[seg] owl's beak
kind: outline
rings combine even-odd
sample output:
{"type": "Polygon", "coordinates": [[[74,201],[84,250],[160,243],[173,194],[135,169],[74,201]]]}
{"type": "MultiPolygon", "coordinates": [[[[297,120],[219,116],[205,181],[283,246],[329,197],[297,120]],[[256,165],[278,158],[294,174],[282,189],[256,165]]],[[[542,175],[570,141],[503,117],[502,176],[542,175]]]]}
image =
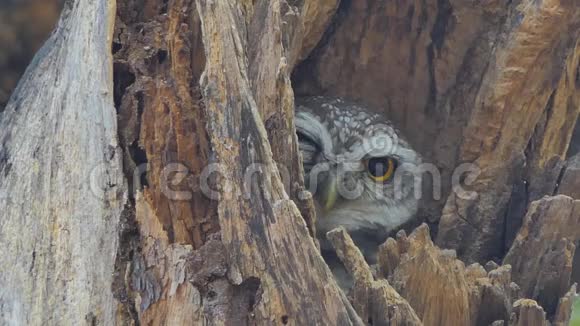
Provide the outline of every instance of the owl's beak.
{"type": "Polygon", "coordinates": [[[323,193],[323,202],[325,211],[330,211],[335,205],[338,198],[338,179],[334,174],[330,174],[324,186],[323,193]]]}

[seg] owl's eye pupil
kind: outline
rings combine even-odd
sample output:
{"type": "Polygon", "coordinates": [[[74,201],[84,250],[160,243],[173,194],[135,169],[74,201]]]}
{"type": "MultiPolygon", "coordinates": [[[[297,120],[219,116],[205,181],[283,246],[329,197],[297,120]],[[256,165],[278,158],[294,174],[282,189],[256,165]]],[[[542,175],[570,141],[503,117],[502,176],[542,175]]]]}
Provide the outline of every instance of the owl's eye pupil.
{"type": "Polygon", "coordinates": [[[386,159],[380,158],[373,158],[369,160],[368,165],[368,169],[370,174],[376,177],[380,177],[384,175],[387,172],[388,168],[388,162],[386,159]]]}
{"type": "Polygon", "coordinates": [[[389,180],[393,175],[396,168],[397,163],[394,159],[387,157],[377,157],[367,160],[367,169],[369,174],[374,180],[383,182],[389,180]]]}

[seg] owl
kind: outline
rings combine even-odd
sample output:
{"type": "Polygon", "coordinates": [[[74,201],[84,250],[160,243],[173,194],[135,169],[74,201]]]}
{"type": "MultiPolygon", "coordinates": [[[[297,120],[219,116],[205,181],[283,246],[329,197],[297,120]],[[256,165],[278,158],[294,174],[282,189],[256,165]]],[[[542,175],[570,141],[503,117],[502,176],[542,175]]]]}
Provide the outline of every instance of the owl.
{"type": "Polygon", "coordinates": [[[384,116],[370,111],[366,108],[339,98],[318,97],[296,98],[295,123],[304,170],[305,187],[313,194],[317,215],[317,234],[323,251],[332,250],[326,238],[326,232],[340,226],[345,228],[368,260],[373,262],[379,244],[383,242],[389,234],[414,217],[417,211],[420,187],[420,176],[417,172],[417,168],[421,163],[421,158],[417,153],[384,116]]]}

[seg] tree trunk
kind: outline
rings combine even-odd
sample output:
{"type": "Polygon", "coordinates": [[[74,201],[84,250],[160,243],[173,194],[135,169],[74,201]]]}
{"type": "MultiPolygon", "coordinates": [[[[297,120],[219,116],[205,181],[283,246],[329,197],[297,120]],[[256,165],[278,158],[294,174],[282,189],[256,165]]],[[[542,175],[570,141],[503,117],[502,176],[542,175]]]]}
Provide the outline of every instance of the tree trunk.
{"type": "Polygon", "coordinates": [[[68,3],[56,30],[31,64],[0,119],[0,246],[3,250],[0,259],[0,323],[11,325],[58,325],[92,323],[112,324],[115,319],[116,304],[111,288],[118,241],[119,218],[125,202],[126,192],[121,163],[122,156],[117,140],[117,120],[112,96],[113,80],[110,44],[112,40],[115,8],[115,1],[82,1],[68,3]]]}
{"type": "Polygon", "coordinates": [[[0,246],[0,320],[2,324],[205,325],[367,325],[494,325],[567,324],[576,288],[570,284],[580,217],[578,157],[566,157],[580,108],[580,9],[574,0],[467,1],[461,0],[392,1],[366,0],[243,1],[227,0],[112,0],[102,1],[72,0],[67,3],[57,30],[35,58],[0,118],[0,246]],[[386,114],[404,132],[426,160],[441,170],[441,197],[424,198],[421,213],[409,228],[427,222],[408,235],[402,231],[381,246],[377,268],[368,266],[344,229],[334,230],[328,235],[355,282],[349,298],[338,287],[317,249],[312,195],[305,190],[293,120],[294,92],[301,95],[347,96],[386,114]],[[451,177],[461,163],[473,163],[482,173],[466,184],[477,197],[460,196],[451,177]]]}

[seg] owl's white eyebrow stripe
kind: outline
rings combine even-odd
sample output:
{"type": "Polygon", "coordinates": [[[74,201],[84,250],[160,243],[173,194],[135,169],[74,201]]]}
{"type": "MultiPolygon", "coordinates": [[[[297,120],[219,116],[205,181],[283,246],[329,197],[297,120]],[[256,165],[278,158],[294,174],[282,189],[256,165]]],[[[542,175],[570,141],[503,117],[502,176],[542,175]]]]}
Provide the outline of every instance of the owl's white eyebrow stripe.
{"type": "MultiPolygon", "coordinates": [[[[330,160],[336,160],[336,156],[333,150],[333,144],[332,139],[327,129],[312,112],[301,111],[300,112],[296,112],[295,121],[297,131],[303,134],[319,145],[322,152],[325,157],[330,160]]],[[[396,158],[403,161],[413,162],[416,158],[415,152],[400,145],[399,143],[394,149],[389,149],[382,152],[378,151],[371,155],[362,148],[358,148],[348,153],[343,154],[343,156],[347,156],[351,162],[364,159],[366,157],[375,157],[388,156],[396,158]]]]}
{"type": "Polygon", "coordinates": [[[385,157],[390,157],[398,160],[404,162],[416,162],[418,159],[418,157],[414,151],[403,147],[397,146],[394,151],[389,151],[368,153],[364,154],[361,159],[365,159],[385,157]]]}
{"type": "Polygon", "coordinates": [[[307,137],[311,139],[319,145],[321,149],[323,154],[326,156],[332,155],[333,145],[331,137],[327,130],[317,118],[313,114],[306,112],[296,112],[295,119],[295,123],[297,131],[303,134],[307,137]]]}

